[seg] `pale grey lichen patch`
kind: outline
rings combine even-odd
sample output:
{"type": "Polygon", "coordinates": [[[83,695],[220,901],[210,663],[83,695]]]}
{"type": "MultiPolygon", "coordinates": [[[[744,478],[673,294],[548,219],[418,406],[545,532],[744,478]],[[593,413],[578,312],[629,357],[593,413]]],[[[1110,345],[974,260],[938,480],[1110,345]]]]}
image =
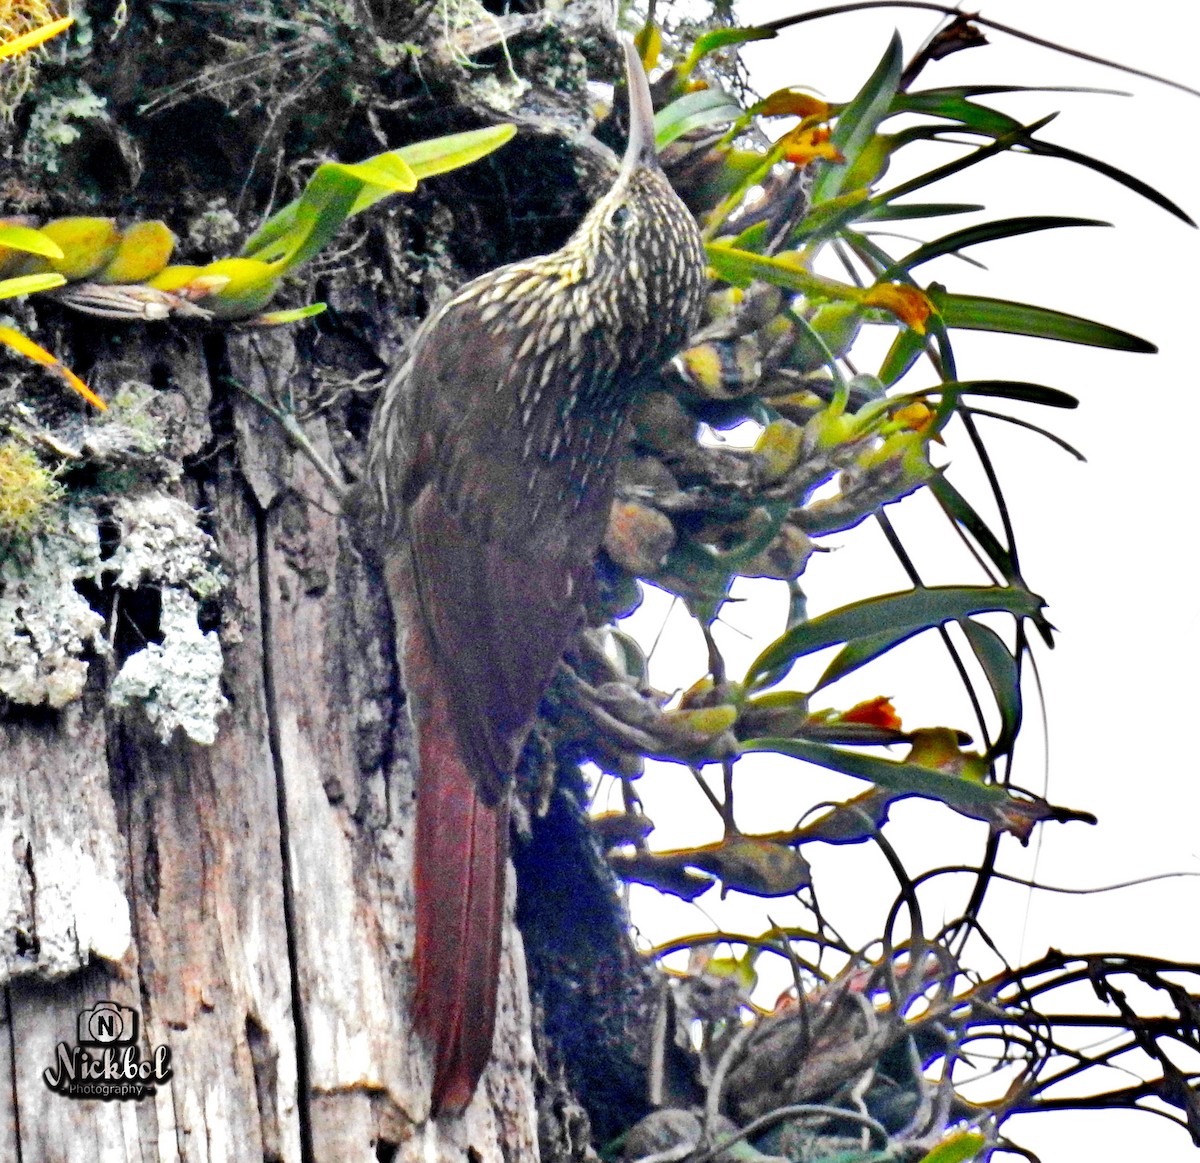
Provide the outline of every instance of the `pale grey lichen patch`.
{"type": "Polygon", "coordinates": [[[52,174],[58,173],[62,165],[62,151],[77,142],[83,133],[78,123],[107,118],[107,101],[96,94],[85,82],[76,79],[65,91],[58,93],[47,92],[39,98],[28,129],[22,149],[22,157],[28,167],[52,174]]]}
{"type": "Polygon", "coordinates": [[[203,600],[216,596],[225,582],[216,560],[216,550],[212,538],[199,527],[196,510],[184,502],[162,493],[151,493],[118,499],[113,508],[113,516],[119,526],[119,545],[105,568],[116,572],[115,584],[132,589],[146,582],[186,588],[196,597],[203,600]]]}
{"type": "Polygon", "coordinates": [[[100,570],[100,543],[97,519],[89,509],[70,506],[59,526],[30,540],[27,554],[12,556],[0,564],[0,694],[16,702],[60,708],[82,695],[89,668],[80,656],[89,645],[103,647],[101,618],[74,589],[76,580],[95,577],[100,570]]]}
{"type": "Polygon", "coordinates": [[[217,735],[216,717],[228,704],[219,687],[224,659],[216,632],[203,632],[197,622],[198,604],[194,596],[183,589],[167,585],[162,592],[161,625],[163,640],[129,656],[114,680],[110,695],[111,704],[120,707],[135,702],[141,705],[162,742],[166,744],[177,727],[189,737],[202,744],[213,744],[217,735]]]}
{"type": "Polygon", "coordinates": [[[121,382],[116,392],[108,401],[108,409],[103,416],[90,422],[82,432],[80,453],[92,461],[102,465],[137,463],[161,451],[166,441],[162,420],[153,409],[161,394],[150,385],[131,380],[121,382]]]}

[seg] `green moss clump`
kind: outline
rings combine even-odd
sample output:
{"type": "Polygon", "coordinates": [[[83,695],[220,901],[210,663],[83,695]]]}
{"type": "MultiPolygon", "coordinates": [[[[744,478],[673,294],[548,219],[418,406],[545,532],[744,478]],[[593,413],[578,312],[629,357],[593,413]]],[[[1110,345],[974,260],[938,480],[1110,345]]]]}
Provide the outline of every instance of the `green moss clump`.
{"type": "Polygon", "coordinates": [[[0,543],[19,537],[28,537],[44,528],[55,507],[64,495],[64,490],[52,471],[43,466],[33,451],[10,440],[0,444],[0,543]]]}

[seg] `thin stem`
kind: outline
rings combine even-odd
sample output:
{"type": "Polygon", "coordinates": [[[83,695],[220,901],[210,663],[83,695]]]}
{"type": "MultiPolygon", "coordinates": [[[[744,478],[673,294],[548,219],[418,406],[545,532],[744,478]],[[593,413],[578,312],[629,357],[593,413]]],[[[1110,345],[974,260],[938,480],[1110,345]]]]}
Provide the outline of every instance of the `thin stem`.
{"type": "Polygon", "coordinates": [[[965,13],[959,7],[932,2],[928,0],[856,0],[766,22],[758,27],[776,31],[812,20],[861,10],[885,8],[898,8],[931,11],[947,16],[968,19],[981,25],[1057,52],[1169,86],[1200,98],[1200,91],[1175,80],[1109,59],[1072,48],[975,13],[965,13]]]}

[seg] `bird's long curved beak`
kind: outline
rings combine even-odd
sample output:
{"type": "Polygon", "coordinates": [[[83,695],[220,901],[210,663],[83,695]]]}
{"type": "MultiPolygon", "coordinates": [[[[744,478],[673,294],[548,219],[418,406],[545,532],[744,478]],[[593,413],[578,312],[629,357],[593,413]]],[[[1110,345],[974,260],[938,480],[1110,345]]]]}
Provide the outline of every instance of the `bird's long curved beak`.
{"type": "Polygon", "coordinates": [[[632,38],[624,34],[621,39],[625,55],[626,77],[629,100],[629,132],[627,148],[622,163],[622,174],[640,166],[658,166],[655,141],[654,110],[647,76],[632,38]]]}

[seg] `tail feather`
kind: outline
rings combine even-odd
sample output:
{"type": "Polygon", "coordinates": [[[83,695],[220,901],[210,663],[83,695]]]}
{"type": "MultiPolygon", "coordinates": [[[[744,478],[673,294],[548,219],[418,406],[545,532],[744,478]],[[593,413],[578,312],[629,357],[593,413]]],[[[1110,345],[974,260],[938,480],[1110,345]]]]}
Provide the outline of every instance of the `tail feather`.
{"type": "Polygon", "coordinates": [[[467,1106],[490,1057],[494,1031],[508,841],[508,800],[489,806],[479,796],[476,782],[465,761],[446,696],[420,626],[409,629],[404,672],[411,694],[417,694],[418,781],[415,867],[416,923],[416,990],[413,1018],[433,1051],[432,1107],[435,1114],[456,1114],[467,1106]]]}

